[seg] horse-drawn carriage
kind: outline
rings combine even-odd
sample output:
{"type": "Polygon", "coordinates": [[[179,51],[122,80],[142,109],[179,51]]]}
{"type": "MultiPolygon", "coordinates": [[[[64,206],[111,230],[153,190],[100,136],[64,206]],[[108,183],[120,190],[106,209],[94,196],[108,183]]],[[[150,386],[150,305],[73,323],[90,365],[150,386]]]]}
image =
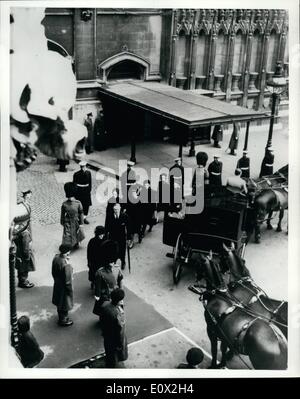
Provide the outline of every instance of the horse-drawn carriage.
{"type": "Polygon", "coordinates": [[[206,186],[205,191],[204,208],[202,212],[198,214],[189,214],[188,212],[182,217],[172,213],[166,214],[164,221],[163,234],[163,243],[169,246],[173,247],[173,253],[167,256],[173,257],[173,279],[175,284],[178,283],[184,264],[188,264],[194,252],[207,253],[211,251],[218,257],[224,243],[229,246],[233,241],[239,254],[243,257],[246,243],[246,228],[248,204],[247,198],[239,195],[234,195],[224,187],[216,187],[206,186]]]}
{"type": "Polygon", "coordinates": [[[204,210],[196,215],[187,213],[182,216],[172,213],[166,213],[163,230],[163,244],[173,247],[173,253],[167,256],[173,257],[173,278],[175,285],[179,281],[182,270],[184,264],[188,264],[194,252],[207,253],[212,251],[217,257],[222,249],[223,243],[228,246],[233,242],[239,255],[243,257],[246,245],[254,229],[256,242],[260,242],[260,224],[266,220],[268,229],[272,228],[271,221],[273,211],[279,211],[279,220],[277,231],[281,231],[281,221],[283,217],[284,209],[287,209],[288,185],[288,168],[286,165],[273,175],[264,177],[255,181],[250,178],[247,182],[249,192],[247,196],[233,193],[224,186],[205,186],[204,210]]]}

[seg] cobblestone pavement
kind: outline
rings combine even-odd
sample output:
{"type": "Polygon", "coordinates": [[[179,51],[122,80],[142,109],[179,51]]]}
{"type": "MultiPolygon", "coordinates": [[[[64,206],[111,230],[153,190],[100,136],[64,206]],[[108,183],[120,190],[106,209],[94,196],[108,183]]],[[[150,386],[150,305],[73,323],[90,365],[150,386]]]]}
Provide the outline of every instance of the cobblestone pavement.
{"type": "MultiPolygon", "coordinates": [[[[32,212],[32,222],[44,225],[54,224],[60,222],[60,211],[62,202],[66,199],[63,187],[65,182],[73,180],[73,173],[79,169],[77,164],[71,161],[67,172],[58,172],[58,166],[55,160],[40,153],[31,167],[17,174],[17,179],[18,197],[20,200],[21,192],[30,188],[33,193],[31,200],[32,212]]],[[[92,170],[92,201],[93,205],[90,209],[90,217],[101,215],[104,211],[103,206],[96,201],[95,197],[98,184],[96,180],[96,173],[92,170]]]]}

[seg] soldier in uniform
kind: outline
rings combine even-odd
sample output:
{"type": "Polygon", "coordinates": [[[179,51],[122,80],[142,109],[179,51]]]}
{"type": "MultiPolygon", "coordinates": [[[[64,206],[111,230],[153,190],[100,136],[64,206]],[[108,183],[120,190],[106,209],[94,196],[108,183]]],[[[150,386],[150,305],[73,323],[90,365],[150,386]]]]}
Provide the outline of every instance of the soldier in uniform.
{"type": "Polygon", "coordinates": [[[233,130],[227,150],[230,150],[230,155],[234,155],[235,157],[238,146],[239,136],[240,128],[240,124],[238,123],[234,123],[233,126],[233,130]]]}
{"type": "Polygon", "coordinates": [[[248,151],[244,149],[242,158],[239,159],[237,163],[237,169],[240,169],[242,172],[241,177],[244,178],[250,178],[250,159],[251,158],[247,157],[248,151]]]}
{"type": "Polygon", "coordinates": [[[104,115],[102,110],[101,109],[98,113],[97,117],[95,118],[94,127],[94,146],[96,150],[101,151],[106,149],[107,143],[107,133],[105,129],[104,119],[104,115]]]}
{"type": "Polygon", "coordinates": [[[200,173],[198,172],[203,173],[204,177],[204,184],[208,184],[209,180],[209,174],[206,168],[207,160],[208,160],[208,156],[206,152],[198,152],[196,155],[197,164],[197,168],[195,169],[192,181],[192,193],[194,196],[196,192],[197,182],[197,175],[200,173]]]}
{"type": "Polygon", "coordinates": [[[223,166],[221,161],[219,161],[220,156],[217,154],[215,154],[214,157],[214,161],[210,163],[208,167],[209,177],[209,184],[212,185],[221,186],[222,184],[222,166],[223,166]]]}
{"type": "Polygon", "coordinates": [[[181,198],[185,198],[184,197],[184,168],[182,165],[182,161],[180,157],[179,157],[174,160],[175,164],[171,167],[169,171],[170,189],[170,202],[172,203],[177,202],[180,198],[176,198],[176,197],[175,193],[181,191],[181,198]],[[177,190],[174,189],[176,188],[177,186],[177,190]]]}
{"type": "Polygon", "coordinates": [[[66,245],[62,244],[59,248],[60,254],[55,255],[52,264],[52,274],[54,281],[53,291],[52,302],[57,307],[58,317],[58,324],[61,326],[71,326],[74,322],[68,317],[68,313],[73,307],[73,287],[72,283],[73,269],[69,261],[70,252],[72,247],[70,245],[66,245]]]}
{"type": "Polygon", "coordinates": [[[221,147],[219,143],[220,142],[223,140],[223,129],[222,125],[218,124],[214,126],[214,129],[212,135],[212,139],[214,142],[214,147],[218,148],[222,148],[221,147]]]}
{"type": "Polygon", "coordinates": [[[116,288],[122,288],[123,275],[121,271],[119,266],[115,263],[117,259],[118,255],[118,247],[116,242],[111,240],[106,240],[103,244],[103,266],[98,269],[95,276],[95,300],[96,300],[93,313],[101,317],[101,313],[104,306],[106,306],[110,302],[111,298],[111,292],[116,288]]]}
{"type": "Polygon", "coordinates": [[[136,176],[134,170],[132,169],[135,163],[131,161],[127,161],[127,170],[121,174],[120,178],[120,182],[121,194],[124,199],[125,197],[127,201],[128,199],[128,192],[130,188],[130,187],[136,183],[136,176]]]}
{"type": "Polygon", "coordinates": [[[81,202],[83,208],[84,220],[84,224],[89,224],[87,217],[89,208],[92,204],[91,199],[91,193],[92,185],[91,172],[87,168],[87,162],[82,160],[79,164],[80,170],[74,173],[73,177],[73,181],[76,185],[76,189],[75,198],[81,202]]]}
{"type": "Polygon", "coordinates": [[[93,135],[93,123],[92,116],[93,116],[92,112],[89,112],[86,117],[84,121],[84,126],[87,128],[88,136],[86,147],[86,152],[88,153],[92,153],[93,151],[94,144],[93,135]]]}
{"type": "Polygon", "coordinates": [[[273,170],[274,158],[273,150],[270,146],[269,148],[266,148],[265,155],[262,162],[261,169],[259,177],[262,178],[260,177],[271,175],[273,174],[273,170]]]}
{"type": "Polygon", "coordinates": [[[125,292],[119,288],[115,288],[111,294],[111,302],[103,308],[102,315],[102,327],[104,342],[106,368],[118,368],[119,362],[127,360],[128,356],[127,338],[125,331],[125,318],[123,304],[123,300],[125,296],[125,292]]]}
{"type": "Polygon", "coordinates": [[[81,202],[75,199],[76,187],[73,182],[65,183],[64,188],[67,200],[63,202],[61,209],[61,215],[60,222],[63,227],[63,233],[62,244],[66,244],[72,247],[76,248],[79,246],[79,242],[83,240],[82,234],[81,227],[83,223],[83,208],[81,202]]]}
{"type": "Polygon", "coordinates": [[[16,248],[16,268],[18,271],[18,286],[21,288],[30,288],[34,287],[34,284],[28,281],[28,273],[35,270],[35,260],[33,251],[32,246],[32,240],[31,223],[30,219],[31,215],[31,208],[29,203],[32,193],[30,189],[22,193],[23,198],[22,202],[27,211],[29,215],[29,219],[26,228],[16,236],[15,240],[16,248]]]}

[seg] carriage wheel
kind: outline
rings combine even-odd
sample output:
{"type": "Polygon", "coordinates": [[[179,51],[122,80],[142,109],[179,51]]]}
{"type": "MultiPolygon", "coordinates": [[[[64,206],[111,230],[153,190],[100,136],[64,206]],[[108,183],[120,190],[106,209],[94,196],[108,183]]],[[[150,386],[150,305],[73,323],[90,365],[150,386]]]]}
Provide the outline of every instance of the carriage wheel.
{"type": "Polygon", "coordinates": [[[179,281],[182,270],[184,259],[182,259],[182,255],[183,243],[182,235],[180,234],[177,239],[174,255],[173,266],[173,278],[174,284],[177,284],[179,281]]]}

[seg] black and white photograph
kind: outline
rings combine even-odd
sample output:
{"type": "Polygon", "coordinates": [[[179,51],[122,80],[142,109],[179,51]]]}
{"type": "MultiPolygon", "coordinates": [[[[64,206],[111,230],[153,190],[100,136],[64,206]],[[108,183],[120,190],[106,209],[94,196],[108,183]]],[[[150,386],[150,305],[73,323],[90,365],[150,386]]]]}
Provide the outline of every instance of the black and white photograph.
{"type": "Polygon", "coordinates": [[[0,377],[37,377],[66,376],[105,378],[113,373],[114,377],[175,377],[300,376],[299,211],[299,76],[300,62],[298,1],[233,1],[153,2],[149,0],[132,2],[110,1],[1,1],[1,241],[0,342],[1,350],[0,377]]]}

